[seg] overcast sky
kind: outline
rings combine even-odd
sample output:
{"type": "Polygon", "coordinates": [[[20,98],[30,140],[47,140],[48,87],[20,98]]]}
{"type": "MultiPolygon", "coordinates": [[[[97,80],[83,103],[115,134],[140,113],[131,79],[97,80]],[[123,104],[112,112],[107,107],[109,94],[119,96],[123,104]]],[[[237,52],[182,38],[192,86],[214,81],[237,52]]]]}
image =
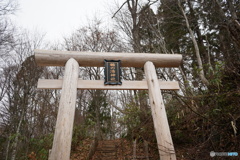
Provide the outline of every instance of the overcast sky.
{"type": "Polygon", "coordinates": [[[13,23],[17,24],[17,25],[27,29],[31,31],[39,31],[46,34],[45,40],[53,42],[60,40],[61,41],[63,36],[69,35],[71,33],[76,29],[87,24],[87,19],[91,19],[95,16],[102,19],[106,25],[111,22],[111,15],[109,11],[109,7],[115,7],[117,3],[121,4],[126,0],[18,0],[19,5],[19,9],[16,13],[13,19],[13,23]]]}

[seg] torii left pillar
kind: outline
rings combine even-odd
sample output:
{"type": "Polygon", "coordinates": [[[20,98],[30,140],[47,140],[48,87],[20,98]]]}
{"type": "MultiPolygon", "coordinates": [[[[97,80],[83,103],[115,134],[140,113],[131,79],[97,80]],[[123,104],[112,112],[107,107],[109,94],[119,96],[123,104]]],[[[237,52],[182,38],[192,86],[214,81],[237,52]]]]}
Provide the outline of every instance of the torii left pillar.
{"type": "Polygon", "coordinates": [[[77,61],[72,58],[67,61],[67,62],[65,66],[65,70],[63,80],[62,91],[59,106],[55,131],[54,136],[53,145],[49,158],[49,160],[69,160],[70,158],[71,146],[72,136],[73,124],[74,120],[75,108],[77,93],[77,86],[79,69],[79,65],[77,61]]]}

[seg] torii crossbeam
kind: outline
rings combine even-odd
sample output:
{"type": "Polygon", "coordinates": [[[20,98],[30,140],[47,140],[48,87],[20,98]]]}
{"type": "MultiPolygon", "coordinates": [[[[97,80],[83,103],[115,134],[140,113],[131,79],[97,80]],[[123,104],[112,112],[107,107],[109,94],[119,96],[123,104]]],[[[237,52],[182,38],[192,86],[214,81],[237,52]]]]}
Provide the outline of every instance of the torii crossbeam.
{"type": "Polygon", "coordinates": [[[162,97],[161,90],[178,90],[179,88],[178,82],[159,81],[157,78],[155,67],[178,67],[182,60],[182,56],[178,54],[157,54],[135,53],[113,53],[91,52],[56,51],[35,50],[35,60],[39,66],[65,66],[65,72],[62,80],[47,80],[39,79],[38,88],[43,89],[62,89],[54,137],[52,150],[49,157],[49,160],[69,160],[70,158],[73,123],[74,119],[77,89],[89,89],[132,90],[148,90],[155,132],[157,140],[160,158],[162,160],[176,160],[176,156],[172,140],[168,122],[165,108],[162,97]],[[104,81],[98,80],[82,80],[78,78],[79,66],[102,67],[104,66],[104,59],[115,60],[121,60],[122,67],[144,67],[144,69],[146,80],[140,81],[122,81],[122,85],[104,85],[104,81]]]}

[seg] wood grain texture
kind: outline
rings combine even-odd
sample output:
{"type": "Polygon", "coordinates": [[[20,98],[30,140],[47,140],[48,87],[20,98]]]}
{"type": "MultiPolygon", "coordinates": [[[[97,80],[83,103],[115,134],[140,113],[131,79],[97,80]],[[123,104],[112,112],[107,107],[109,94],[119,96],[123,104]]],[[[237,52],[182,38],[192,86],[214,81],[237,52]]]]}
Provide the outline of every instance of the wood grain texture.
{"type": "Polygon", "coordinates": [[[55,131],[52,150],[50,155],[49,160],[69,160],[70,158],[71,145],[72,137],[73,124],[74,120],[75,108],[77,91],[78,75],[79,64],[73,59],[72,58],[67,61],[65,68],[65,70],[62,85],[62,91],[59,106],[55,131]]]}
{"type": "MultiPolygon", "coordinates": [[[[123,82],[122,85],[104,85],[104,81],[102,80],[80,80],[79,78],[77,87],[79,90],[92,89],[111,90],[148,90],[147,81],[121,81],[123,82]]],[[[59,79],[39,79],[37,88],[40,89],[61,89],[62,87],[63,80],[59,79]]],[[[174,81],[162,81],[158,80],[160,87],[163,90],[179,90],[179,86],[178,82],[174,81]]]]}
{"type": "Polygon", "coordinates": [[[149,97],[150,101],[151,109],[154,125],[155,132],[157,140],[160,158],[162,160],[176,160],[176,156],[172,140],[169,126],[166,113],[165,107],[163,101],[162,95],[160,90],[161,88],[158,82],[158,81],[155,68],[152,62],[146,62],[145,66],[144,64],[144,69],[148,86],[149,90],[149,97]]]}
{"type": "Polygon", "coordinates": [[[132,53],[116,53],[106,52],[108,53],[102,52],[87,52],[65,51],[61,51],[39,50],[35,50],[35,59],[38,65],[41,66],[64,66],[68,59],[73,58],[82,66],[97,67],[103,67],[104,65],[104,59],[113,60],[121,60],[122,67],[143,67],[145,63],[145,62],[149,61],[153,62],[156,67],[178,67],[180,64],[182,60],[182,55],[178,54],[162,54],[132,53]]]}

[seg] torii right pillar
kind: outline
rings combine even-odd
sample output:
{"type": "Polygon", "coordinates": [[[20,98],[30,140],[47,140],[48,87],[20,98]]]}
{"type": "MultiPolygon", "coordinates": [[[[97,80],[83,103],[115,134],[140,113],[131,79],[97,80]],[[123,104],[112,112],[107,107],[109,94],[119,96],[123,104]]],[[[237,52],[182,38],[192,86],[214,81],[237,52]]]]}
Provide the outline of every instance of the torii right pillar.
{"type": "Polygon", "coordinates": [[[146,78],[148,86],[150,104],[151,106],[151,111],[153,119],[154,127],[157,140],[158,147],[160,158],[160,160],[176,160],[176,156],[172,139],[168,122],[165,108],[160,88],[158,81],[154,64],[149,61],[145,63],[144,68],[146,78]]]}

